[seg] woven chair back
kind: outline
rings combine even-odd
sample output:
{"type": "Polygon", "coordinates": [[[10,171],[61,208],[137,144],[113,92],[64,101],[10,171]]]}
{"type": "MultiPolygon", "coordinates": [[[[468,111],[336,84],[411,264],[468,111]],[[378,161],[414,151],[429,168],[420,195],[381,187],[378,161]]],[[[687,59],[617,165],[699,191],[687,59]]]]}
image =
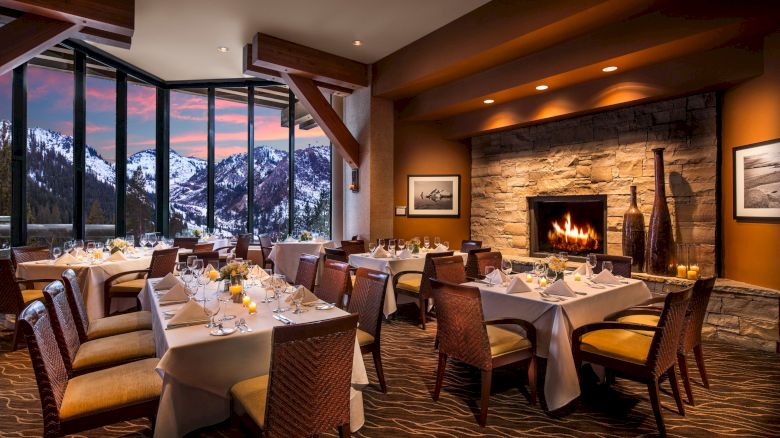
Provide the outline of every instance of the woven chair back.
{"type": "Polygon", "coordinates": [[[680,345],[682,354],[689,351],[695,346],[701,344],[701,335],[703,323],[707,312],[708,305],[715,282],[715,278],[712,277],[704,279],[698,279],[694,285],[688,308],[685,327],[682,335],[684,338],[680,345]]]}
{"type": "Polygon", "coordinates": [[[89,328],[89,322],[83,298],[75,271],[71,269],[67,269],[61,275],[70,309],[76,323],[75,326],[81,342],[86,342],[88,338],[87,335],[89,328]]]}
{"type": "Polygon", "coordinates": [[[359,325],[360,329],[373,336],[376,341],[380,340],[382,314],[389,275],[378,271],[364,268],[358,268],[356,274],[356,280],[348,304],[348,312],[358,314],[360,319],[359,325]]]}
{"type": "Polygon", "coordinates": [[[488,252],[479,252],[475,253],[477,274],[476,278],[480,278],[484,277],[486,267],[491,266],[495,268],[496,270],[500,270],[502,265],[502,256],[501,252],[497,251],[492,251],[488,252]]]}
{"type": "Polygon", "coordinates": [[[249,233],[244,234],[240,234],[237,238],[234,254],[239,258],[246,260],[248,259],[248,250],[253,236],[249,233]]]}
{"type": "Polygon", "coordinates": [[[348,257],[346,253],[343,249],[331,248],[325,248],[325,260],[331,260],[338,261],[348,263],[348,257]]]}
{"type": "Polygon", "coordinates": [[[13,247],[11,251],[12,262],[15,270],[19,263],[22,263],[34,261],[45,260],[50,258],[50,251],[48,246],[40,245],[30,245],[32,246],[13,247]]]}
{"type": "Polygon", "coordinates": [[[479,278],[480,274],[476,256],[477,253],[490,252],[492,248],[487,247],[483,248],[473,249],[467,252],[466,273],[468,277],[475,278],[479,278]]]}
{"type": "Polygon", "coordinates": [[[423,274],[420,283],[420,293],[423,298],[429,298],[431,295],[431,290],[430,279],[435,277],[435,269],[433,263],[433,258],[452,257],[455,252],[451,251],[436,253],[430,252],[426,254],[423,270],[423,274]]]}
{"type": "Polygon", "coordinates": [[[464,264],[461,256],[453,256],[449,257],[441,257],[433,259],[434,269],[434,274],[433,278],[445,282],[459,284],[466,282],[466,273],[464,264]]]}
{"type": "Polygon", "coordinates": [[[163,277],[169,273],[172,273],[177,259],[177,255],[179,248],[175,247],[167,249],[157,250],[153,252],[150,264],[150,271],[149,278],[159,278],[163,277]]]}
{"type": "Polygon", "coordinates": [[[303,286],[312,291],[314,291],[319,263],[319,258],[317,255],[305,254],[301,254],[296,275],[295,283],[303,286]]]}
{"type": "Polygon", "coordinates": [[[67,370],[70,373],[72,369],[72,365],[81,343],[76,327],[75,321],[68,304],[64,286],[59,280],[48,284],[43,290],[46,307],[51,319],[51,324],[67,370]]]}
{"type": "Polygon", "coordinates": [[[597,254],[596,256],[597,262],[597,266],[592,270],[596,274],[600,273],[603,268],[603,261],[611,261],[613,265],[613,274],[622,276],[626,278],[631,278],[631,270],[632,258],[630,257],[613,255],[597,254]]]}
{"type": "Polygon", "coordinates": [[[349,267],[347,263],[325,259],[322,275],[315,294],[322,300],[329,303],[334,303],[338,308],[343,308],[344,295],[346,294],[351,281],[349,267]]]}
{"type": "Polygon", "coordinates": [[[214,245],[213,241],[208,243],[199,243],[194,246],[193,251],[194,252],[210,252],[214,250],[214,245]]]}
{"type": "Polygon", "coordinates": [[[686,315],[691,294],[692,287],[680,291],[667,293],[664,303],[664,307],[657,326],[662,329],[655,334],[649,350],[647,363],[656,376],[664,374],[676,361],[680,338],[686,319],[686,315]]]}
{"type": "Polygon", "coordinates": [[[342,250],[344,250],[347,256],[354,254],[359,254],[365,252],[365,244],[363,240],[346,240],[341,242],[342,250]]]}
{"type": "Polygon", "coordinates": [[[198,244],[199,238],[195,237],[175,237],[173,242],[173,246],[184,249],[189,249],[194,250],[196,245],[198,244]]]}
{"type": "Polygon", "coordinates": [[[439,340],[439,351],[451,357],[484,370],[492,369],[492,360],[489,341],[486,329],[483,323],[484,318],[479,289],[472,287],[432,280],[433,295],[437,310],[437,336],[439,340]]]}
{"type": "Polygon", "coordinates": [[[21,291],[17,282],[11,260],[7,259],[0,259],[0,313],[17,315],[21,311],[24,306],[24,302],[22,296],[21,291]]]}

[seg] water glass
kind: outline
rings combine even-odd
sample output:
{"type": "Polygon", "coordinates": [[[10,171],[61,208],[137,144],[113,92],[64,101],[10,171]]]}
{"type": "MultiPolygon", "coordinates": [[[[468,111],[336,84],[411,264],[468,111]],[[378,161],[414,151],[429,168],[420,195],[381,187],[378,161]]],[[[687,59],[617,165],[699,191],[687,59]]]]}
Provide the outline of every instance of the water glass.
{"type": "Polygon", "coordinates": [[[424,246],[426,250],[429,249],[430,249],[430,239],[428,236],[424,236],[423,241],[424,246]]]}
{"type": "Polygon", "coordinates": [[[55,260],[59,258],[62,253],[62,249],[58,247],[53,247],[52,250],[53,259],[55,260]]]}
{"type": "Polygon", "coordinates": [[[545,275],[548,281],[548,285],[551,285],[556,281],[557,273],[551,269],[547,269],[545,275]]]}
{"type": "Polygon", "coordinates": [[[287,287],[286,277],[281,274],[273,274],[273,283],[274,291],[277,302],[277,308],[273,310],[273,313],[282,313],[289,310],[289,308],[281,308],[281,299],[282,293],[287,287]]]}
{"type": "Polygon", "coordinates": [[[187,263],[185,262],[178,262],[175,264],[174,271],[174,276],[179,277],[181,277],[184,272],[186,271],[187,267],[187,263]]]}
{"type": "Polygon", "coordinates": [[[197,256],[188,256],[186,260],[186,263],[188,268],[192,268],[194,266],[194,262],[197,260],[197,256]]]}
{"type": "Polygon", "coordinates": [[[406,244],[404,239],[397,239],[396,244],[397,248],[402,251],[405,249],[406,244]]]}
{"type": "Polygon", "coordinates": [[[369,242],[369,252],[372,253],[373,253],[376,248],[376,244],[373,242],[369,242]]]}
{"type": "Polygon", "coordinates": [[[586,258],[586,262],[587,264],[591,269],[590,275],[589,278],[593,278],[593,270],[597,265],[597,257],[595,253],[589,253],[586,258]]]}
{"type": "Polygon", "coordinates": [[[297,285],[293,290],[292,296],[294,305],[295,305],[295,309],[293,312],[294,314],[298,314],[306,312],[306,310],[301,308],[302,301],[304,296],[304,293],[296,294],[298,286],[297,285]]]}
{"type": "Polygon", "coordinates": [[[502,269],[505,274],[509,275],[511,274],[513,270],[512,261],[506,258],[502,258],[502,269]]]}
{"type": "Polygon", "coordinates": [[[435,236],[434,239],[434,248],[439,246],[441,243],[441,241],[439,236],[435,236]]]}
{"type": "Polygon", "coordinates": [[[603,261],[602,264],[602,269],[605,270],[609,271],[611,274],[613,271],[613,262],[609,261],[603,261]]]}
{"type": "Polygon", "coordinates": [[[395,254],[396,244],[396,240],[392,239],[388,240],[388,249],[394,254],[395,254]]]}
{"type": "Polygon", "coordinates": [[[449,242],[450,241],[445,241],[441,244],[446,248],[444,249],[449,250],[450,247],[449,242]]]}

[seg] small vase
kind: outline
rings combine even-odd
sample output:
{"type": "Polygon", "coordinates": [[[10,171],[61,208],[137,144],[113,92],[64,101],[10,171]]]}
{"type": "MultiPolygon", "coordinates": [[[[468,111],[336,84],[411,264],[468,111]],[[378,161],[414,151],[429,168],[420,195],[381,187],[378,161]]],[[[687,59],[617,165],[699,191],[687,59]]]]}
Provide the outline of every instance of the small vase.
{"type": "Polygon", "coordinates": [[[652,212],[650,218],[646,256],[647,264],[647,270],[650,274],[667,275],[673,266],[674,244],[670,214],[666,200],[663,155],[664,148],[654,148],[655,179],[655,194],[652,212]]]}
{"type": "Polygon", "coordinates": [[[632,185],[630,188],[631,198],[630,208],[624,213],[622,244],[623,255],[632,257],[632,270],[638,272],[644,271],[645,249],[645,234],[644,217],[637,205],[637,187],[632,185]]]}

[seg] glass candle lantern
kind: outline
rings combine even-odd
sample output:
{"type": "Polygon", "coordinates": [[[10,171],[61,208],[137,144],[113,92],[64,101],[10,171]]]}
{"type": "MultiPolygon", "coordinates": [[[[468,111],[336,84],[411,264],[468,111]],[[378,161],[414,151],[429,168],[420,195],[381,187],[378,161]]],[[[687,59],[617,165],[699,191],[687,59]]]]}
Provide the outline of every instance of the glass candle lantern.
{"type": "Polygon", "coordinates": [[[700,268],[698,263],[697,250],[697,245],[687,245],[687,260],[688,268],[686,277],[690,280],[698,280],[700,273],[700,268]]]}

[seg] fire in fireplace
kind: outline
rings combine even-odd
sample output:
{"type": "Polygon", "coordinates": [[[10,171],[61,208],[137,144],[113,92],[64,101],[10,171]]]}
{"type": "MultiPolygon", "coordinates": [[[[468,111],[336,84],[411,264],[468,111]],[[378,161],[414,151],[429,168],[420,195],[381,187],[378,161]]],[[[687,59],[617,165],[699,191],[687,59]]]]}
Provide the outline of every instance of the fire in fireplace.
{"type": "Polygon", "coordinates": [[[588,195],[586,196],[550,196],[528,197],[529,204],[531,256],[541,257],[554,253],[564,251],[575,257],[584,256],[590,253],[606,253],[606,195],[588,195]]]}

